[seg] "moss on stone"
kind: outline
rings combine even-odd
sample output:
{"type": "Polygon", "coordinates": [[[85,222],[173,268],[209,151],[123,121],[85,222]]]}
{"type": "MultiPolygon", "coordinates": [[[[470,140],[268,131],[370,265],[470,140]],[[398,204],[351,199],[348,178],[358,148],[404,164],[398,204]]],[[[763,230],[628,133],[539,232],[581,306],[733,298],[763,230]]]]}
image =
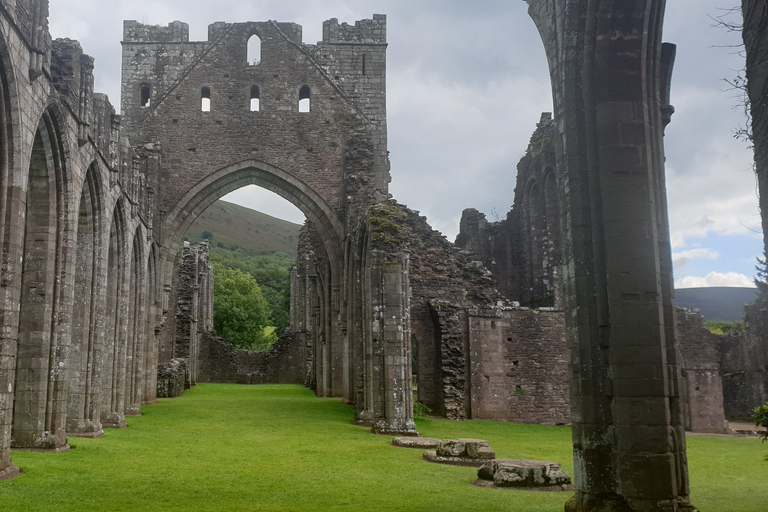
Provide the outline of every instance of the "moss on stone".
{"type": "Polygon", "coordinates": [[[403,226],[404,222],[407,220],[407,216],[400,205],[391,203],[378,203],[372,207],[369,213],[369,221],[372,240],[378,242],[399,244],[407,241],[408,228],[403,226]]]}

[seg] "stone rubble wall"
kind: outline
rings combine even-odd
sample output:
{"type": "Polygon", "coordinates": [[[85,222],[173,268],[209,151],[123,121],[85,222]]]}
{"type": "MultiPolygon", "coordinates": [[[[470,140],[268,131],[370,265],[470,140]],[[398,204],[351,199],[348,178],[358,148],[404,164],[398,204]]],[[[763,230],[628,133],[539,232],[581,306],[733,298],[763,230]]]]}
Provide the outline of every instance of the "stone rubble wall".
{"type": "Polygon", "coordinates": [[[721,361],[722,346],[727,337],[713,334],[703,325],[703,319],[699,310],[677,308],[677,342],[681,355],[682,376],[685,387],[686,404],[685,417],[687,430],[706,433],[726,433],[728,429],[726,418],[721,361]]]}
{"type": "Polygon", "coordinates": [[[768,307],[763,301],[745,306],[746,333],[741,336],[721,336],[721,358],[722,390],[724,399],[725,415],[728,419],[746,421],[752,419],[752,409],[768,402],[768,307]]]}
{"type": "Polygon", "coordinates": [[[258,352],[236,349],[228,342],[211,330],[201,334],[200,368],[199,377],[200,382],[251,384],[305,384],[304,362],[306,346],[304,336],[286,331],[273,346],[270,351],[258,352]]]}
{"type": "Polygon", "coordinates": [[[171,360],[168,364],[158,366],[157,373],[157,398],[177,398],[183,395],[188,387],[186,384],[188,379],[187,374],[187,358],[176,358],[171,360]]]}

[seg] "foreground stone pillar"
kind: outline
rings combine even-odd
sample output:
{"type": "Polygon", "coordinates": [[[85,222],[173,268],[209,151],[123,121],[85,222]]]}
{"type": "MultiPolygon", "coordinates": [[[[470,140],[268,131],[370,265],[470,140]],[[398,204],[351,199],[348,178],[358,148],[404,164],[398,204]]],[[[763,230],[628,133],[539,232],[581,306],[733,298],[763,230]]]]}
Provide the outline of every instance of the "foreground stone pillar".
{"type": "Polygon", "coordinates": [[[410,342],[408,264],[408,255],[389,255],[383,251],[373,250],[372,255],[371,283],[372,291],[373,327],[372,343],[373,349],[373,421],[372,432],[387,435],[418,435],[413,418],[412,377],[410,342]]]}
{"type": "Polygon", "coordinates": [[[576,495],[565,508],[574,511],[659,511],[694,510],[690,505],[674,329],[671,264],[663,166],[663,128],[672,110],[665,102],[673,53],[671,45],[662,50],[661,35],[664,0],[562,2],[558,0],[528,0],[530,13],[542,35],[550,67],[555,109],[555,136],[558,152],[558,183],[563,203],[564,275],[566,316],[571,375],[571,395],[576,495]]]}

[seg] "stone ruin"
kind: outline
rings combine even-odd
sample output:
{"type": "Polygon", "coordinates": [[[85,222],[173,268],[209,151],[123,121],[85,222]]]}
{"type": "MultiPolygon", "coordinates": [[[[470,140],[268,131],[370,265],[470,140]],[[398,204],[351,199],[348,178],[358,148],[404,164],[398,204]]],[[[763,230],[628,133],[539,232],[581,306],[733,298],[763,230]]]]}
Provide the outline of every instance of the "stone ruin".
{"type": "Polygon", "coordinates": [[[425,451],[423,455],[424,460],[431,462],[453,465],[476,467],[484,465],[487,461],[495,459],[495,452],[491,449],[488,441],[475,439],[441,440],[436,447],[435,451],[425,451]]]}
{"type": "Polygon", "coordinates": [[[171,394],[205,379],[244,382],[303,381],[320,396],[340,397],[354,409],[357,422],[383,434],[414,435],[411,346],[415,347],[419,399],[448,419],[480,418],[573,425],[576,493],[567,510],[694,510],[689,502],[684,427],[717,432],[749,406],[766,401],[766,313],[762,304],[747,309],[747,336],[715,340],[704,333],[693,313],[675,311],[664,179],[663,132],[673,113],[669,95],[675,46],[660,43],[664,0],[629,2],[568,2],[527,0],[547,53],[554,96],[554,118],[544,116],[521,165],[513,210],[502,223],[488,223],[479,212],[467,211],[455,246],[429,228],[424,218],[389,198],[385,81],[386,18],[379,14],[351,25],[332,19],[324,23],[322,42],[303,44],[300,25],[272,21],[210,24],[207,41],[190,42],[188,26],[178,21],[163,27],[124,22],[121,115],[117,115],[108,98],[93,91],[93,61],[74,40],[50,38],[47,0],[0,0],[0,237],[2,301],[0,305],[0,480],[18,475],[9,449],[66,450],[68,436],[100,437],[104,428],[125,428],[125,416],[140,414],[140,404],[156,402],[158,383],[171,394]],[[308,217],[292,282],[291,334],[267,355],[234,352],[211,329],[212,277],[204,250],[182,247],[183,234],[194,219],[220,196],[248,184],[257,184],[291,201],[308,217]],[[259,62],[249,58],[247,47],[254,41],[261,47],[259,62]]]}
{"type": "Polygon", "coordinates": [[[483,464],[478,471],[478,479],[474,484],[485,487],[511,488],[521,490],[535,490],[572,491],[571,478],[563,472],[559,464],[543,461],[498,459],[483,464]]]}
{"type": "Polygon", "coordinates": [[[572,491],[571,478],[562,470],[560,465],[552,462],[528,460],[496,459],[496,453],[491,449],[488,441],[475,439],[442,440],[433,438],[411,437],[393,438],[392,446],[418,449],[435,448],[424,452],[423,460],[434,463],[478,468],[478,479],[474,484],[483,487],[494,487],[527,490],[572,491]]]}

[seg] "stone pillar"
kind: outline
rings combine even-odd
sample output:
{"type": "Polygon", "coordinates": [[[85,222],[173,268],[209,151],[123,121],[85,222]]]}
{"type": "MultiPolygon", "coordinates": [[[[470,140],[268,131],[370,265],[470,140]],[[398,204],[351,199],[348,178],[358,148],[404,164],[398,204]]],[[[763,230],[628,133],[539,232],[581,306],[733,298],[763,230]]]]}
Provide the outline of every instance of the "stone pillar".
{"type": "Polygon", "coordinates": [[[335,279],[340,273],[339,269],[334,269],[328,277],[334,279],[334,283],[329,288],[329,303],[328,307],[329,321],[329,332],[328,343],[330,371],[330,385],[329,396],[343,398],[345,397],[344,390],[344,356],[345,352],[344,348],[344,327],[341,314],[341,292],[340,285],[335,283],[335,279]]]}
{"type": "Polygon", "coordinates": [[[196,311],[197,267],[197,252],[186,241],[182,250],[182,259],[179,265],[176,296],[175,317],[174,358],[185,358],[187,362],[186,389],[194,385],[192,381],[192,359],[194,355],[194,336],[196,332],[195,317],[196,311]]]}
{"type": "Polygon", "coordinates": [[[561,220],[564,245],[563,259],[566,319],[571,375],[571,391],[576,495],[565,508],[576,511],[656,511],[695,510],[690,506],[674,326],[671,266],[663,166],[663,130],[662,103],[671,70],[671,52],[662,50],[661,37],[664,0],[565,2],[557,0],[528,0],[530,13],[541,34],[548,57],[554,98],[558,185],[563,202],[561,220]]]}
{"type": "Polygon", "coordinates": [[[407,255],[392,256],[382,251],[374,250],[372,254],[371,285],[372,289],[373,329],[372,343],[373,349],[373,423],[372,432],[385,435],[418,435],[413,418],[412,377],[410,341],[408,259],[407,255]]]}
{"type": "Polygon", "coordinates": [[[360,313],[358,328],[360,332],[358,340],[355,344],[356,348],[356,367],[358,395],[357,402],[355,409],[356,413],[355,423],[364,426],[372,426],[374,415],[374,380],[373,337],[372,329],[374,316],[372,293],[372,270],[369,264],[369,257],[370,252],[367,247],[362,247],[360,251],[361,260],[356,274],[357,292],[359,296],[356,308],[360,313]]]}

